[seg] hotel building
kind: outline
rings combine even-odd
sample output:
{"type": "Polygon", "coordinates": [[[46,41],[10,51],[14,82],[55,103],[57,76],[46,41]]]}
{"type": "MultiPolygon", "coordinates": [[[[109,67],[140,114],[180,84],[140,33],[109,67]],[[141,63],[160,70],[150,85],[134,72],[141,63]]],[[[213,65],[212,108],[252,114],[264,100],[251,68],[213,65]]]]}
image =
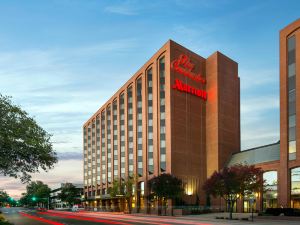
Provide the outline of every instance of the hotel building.
{"type": "Polygon", "coordinates": [[[113,207],[122,200],[111,200],[107,190],[111,187],[114,179],[126,179],[131,176],[138,176],[133,207],[138,211],[149,210],[149,203],[146,197],[148,193],[147,186],[147,180],[162,173],[170,173],[183,180],[185,191],[184,200],[194,204],[199,196],[204,205],[205,199],[201,189],[202,184],[213,171],[221,169],[228,161],[232,153],[240,151],[240,87],[237,63],[219,52],[214,53],[206,59],[170,40],[161,48],[83,125],[84,141],[84,176],[85,192],[89,207],[113,207]]]}
{"type": "MultiPolygon", "coordinates": [[[[83,126],[84,138],[84,177],[86,204],[91,207],[109,208],[123,199],[111,199],[107,192],[115,179],[125,179],[131,176],[138,176],[133,207],[138,212],[149,211],[147,180],[162,173],[170,173],[183,180],[185,192],[183,199],[187,204],[199,203],[203,205],[207,205],[206,196],[201,189],[205,180],[216,170],[239,163],[246,163],[263,168],[268,192],[256,193],[253,206],[253,199],[239,199],[236,203],[236,210],[247,212],[253,207],[259,211],[272,207],[287,207],[300,208],[300,115],[300,106],[297,101],[300,97],[300,79],[296,78],[300,72],[300,18],[280,31],[280,142],[241,151],[240,146],[240,86],[237,63],[219,52],[215,52],[206,59],[170,40],[127,81],[83,126]]],[[[226,208],[224,202],[212,198],[211,207],[226,208]]]]}

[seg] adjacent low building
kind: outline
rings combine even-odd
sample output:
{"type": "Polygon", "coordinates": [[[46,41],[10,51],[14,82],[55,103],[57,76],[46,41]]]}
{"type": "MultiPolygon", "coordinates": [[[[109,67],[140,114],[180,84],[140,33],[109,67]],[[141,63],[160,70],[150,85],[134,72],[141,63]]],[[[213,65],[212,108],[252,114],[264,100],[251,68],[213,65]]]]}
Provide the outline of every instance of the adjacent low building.
{"type": "MultiPolygon", "coordinates": [[[[260,211],[270,207],[285,207],[300,208],[300,118],[300,105],[298,99],[300,99],[300,79],[298,79],[300,72],[300,18],[284,28],[280,32],[280,142],[266,146],[262,146],[235,154],[231,158],[229,165],[246,162],[260,167],[265,171],[264,176],[269,190],[265,193],[259,193],[255,202],[255,208],[260,211]]],[[[249,200],[245,200],[240,206],[238,210],[249,211],[249,200]]]]}
{"type": "MultiPolygon", "coordinates": [[[[50,208],[55,209],[63,209],[68,208],[70,207],[68,203],[61,200],[59,196],[63,187],[64,187],[65,183],[61,183],[56,187],[52,188],[50,194],[50,208]]],[[[79,193],[77,197],[80,201],[84,193],[83,190],[84,187],[83,184],[73,184],[76,188],[80,194],[79,193]]]]}

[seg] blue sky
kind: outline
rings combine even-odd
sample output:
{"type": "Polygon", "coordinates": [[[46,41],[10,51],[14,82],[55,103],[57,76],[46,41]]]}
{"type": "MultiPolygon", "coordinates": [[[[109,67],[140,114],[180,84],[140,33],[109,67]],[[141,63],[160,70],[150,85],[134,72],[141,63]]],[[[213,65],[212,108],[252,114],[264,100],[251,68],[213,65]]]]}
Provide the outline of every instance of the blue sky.
{"type": "MultiPolygon", "coordinates": [[[[26,110],[49,132],[53,134],[54,147],[59,153],[60,161],[55,169],[48,174],[42,173],[34,176],[34,179],[42,179],[51,186],[61,181],[82,182],[82,139],[81,128],[83,123],[135,72],[170,38],[206,58],[217,50],[230,57],[239,63],[239,74],[241,81],[241,127],[242,149],[245,149],[274,142],[279,139],[279,30],[299,17],[300,1],[239,1],[221,0],[217,1],[203,0],[194,1],[184,0],[120,1],[78,0],[20,1],[12,0],[8,1],[0,0],[0,94],[12,96],[14,102],[26,110]]],[[[17,197],[26,187],[12,178],[0,178],[0,185],[17,197]]]]}

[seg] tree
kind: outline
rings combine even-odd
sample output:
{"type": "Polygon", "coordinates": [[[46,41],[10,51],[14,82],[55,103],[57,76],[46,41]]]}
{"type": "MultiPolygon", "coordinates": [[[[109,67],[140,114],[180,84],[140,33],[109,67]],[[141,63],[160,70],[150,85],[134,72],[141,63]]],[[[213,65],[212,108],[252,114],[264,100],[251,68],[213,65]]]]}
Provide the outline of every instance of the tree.
{"type": "Polygon", "coordinates": [[[132,198],[134,195],[134,193],[133,192],[136,180],[135,176],[131,177],[127,177],[124,181],[123,178],[121,181],[117,179],[113,181],[113,185],[112,186],[109,190],[109,193],[112,198],[114,198],[118,196],[123,196],[127,202],[128,208],[128,213],[131,213],[132,209],[132,198]]]}
{"type": "Polygon", "coordinates": [[[161,174],[161,175],[154,177],[148,181],[148,185],[150,190],[150,194],[149,198],[153,198],[155,195],[157,198],[159,206],[164,203],[163,199],[171,199],[173,200],[182,196],[184,192],[184,190],[182,186],[182,181],[178,178],[170,174],[161,174]]]}
{"type": "Polygon", "coordinates": [[[0,93],[0,170],[0,174],[17,178],[20,178],[22,182],[29,182],[31,178],[30,173],[38,173],[40,168],[46,171],[52,168],[57,161],[57,156],[53,149],[50,140],[50,135],[36,123],[36,121],[32,118],[23,110],[19,106],[13,105],[9,97],[3,96],[0,93]]]}
{"type": "Polygon", "coordinates": [[[9,201],[9,196],[5,191],[1,190],[0,191],[0,208],[2,206],[9,201]]]}
{"type": "Polygon", "coordinates": [[[51,189],[47,186],[49,185],[45,184],[41,181],[33,181],[35,182],[30,182],[26,187],[26,193],[24,193],[23,192],[22,197],[20,200],[22,204],[32,205],[31,206],[38,204],[37,203],[47,204],[50,196],[50,193],[51,189]]]}
{"type": "Polygon", "coordinates": [[[224,168],[219,172],[215,171],[208,180],[207,179],[203,186],[203,190],[208,194],[206,195],[211,195],[214,197],[221,197],[228,203],[230,215],[230,219],[232,219],[232,215],[234,203],[240,196],[244,197],[242,196],[248,195],[252,193],[260,191],[263,182],[262,179],[262,175],[263,171],[259,168],[257,168],[253,165],[246,165],[238,164],[233,166],[224,168]]]}
{"type": "Polygon", "coordinates": [[[132,199],[134,195],[134,189],[136,182],[137,179],[135,175],[134,174],[131,178],[130,176],[125,179],[125,181],[123,181],[123,186],[121,187],[121,191],[123,190],[124,195],[128,205],[128,213],[131,214],[132,210],[132,199]]]}
{"type": "Polygon", "coordinates": [[[81,194],[80,189],[76,188],[72,183],[68,183],[64,184],[61,190],[61,193],[58,194],[58,198],[59,198],[63,201],[68,203],[70,205],[78,204],[81,203],[80,192],[81,194]]]}
{"type": "Polygon", "coordinates": [[[108,190],[108,192],[112,198],[114,198],[118,195],[121,195],[125,193],[121,193],[121,187],[122,183],[117,179],[115,179],[112,184],[112,188],[111,186],[108,190]]]}

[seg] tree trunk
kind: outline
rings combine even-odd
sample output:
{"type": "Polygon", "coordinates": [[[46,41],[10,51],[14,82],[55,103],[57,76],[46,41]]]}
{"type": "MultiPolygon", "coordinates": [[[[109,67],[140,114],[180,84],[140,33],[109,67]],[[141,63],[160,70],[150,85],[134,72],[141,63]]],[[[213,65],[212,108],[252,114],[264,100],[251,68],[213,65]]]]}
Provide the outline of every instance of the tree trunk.
{"type": "Polygon", "coordinates": [[[229,200],[229,219],[232,220],[233,206],[233,204],[232,200],[229,200]]]}
{"type": "Polygon", "coordinates": [[[130,215],[132,210],[131,208],[131,204],[132,206],[131,201],[131,197],[129,197],[128,200],[128,210],[130,215]]]}
{"type": "Polygon", "coordinates": [[[162,206],[161,202],[162,204],[160,197],[157,197],[157,202],[158,200],[157,204],[158,202],[158,215],[161,215],[162,213],[162,206]]]}

